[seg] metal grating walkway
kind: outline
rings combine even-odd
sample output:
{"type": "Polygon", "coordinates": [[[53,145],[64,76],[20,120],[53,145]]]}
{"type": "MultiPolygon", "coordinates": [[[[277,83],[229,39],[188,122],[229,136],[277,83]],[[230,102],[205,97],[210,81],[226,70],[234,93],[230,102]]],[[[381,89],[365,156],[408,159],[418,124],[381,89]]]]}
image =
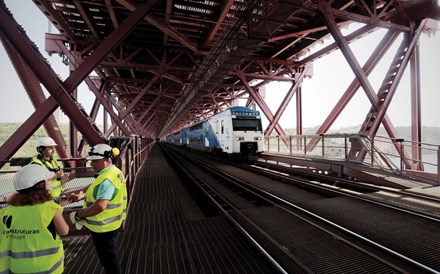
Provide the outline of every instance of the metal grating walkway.
{"type": "MultiPolygon", "coordinates": [[[[159,147],[154,146],[148,158],[138,172],[130,206],[125,231],[118,234],[118,240],[122,269],[127,273],[267,273],[272,272],[237,232],[231,228],[230,224],[222,217],[206,217],[183,186],[178,176],[166,161],[159,147]]],[[[64,238],[65,256],[65,273],[104,273],[96,255],[93,244],[89,236],[74,236],[64,238]]]]}

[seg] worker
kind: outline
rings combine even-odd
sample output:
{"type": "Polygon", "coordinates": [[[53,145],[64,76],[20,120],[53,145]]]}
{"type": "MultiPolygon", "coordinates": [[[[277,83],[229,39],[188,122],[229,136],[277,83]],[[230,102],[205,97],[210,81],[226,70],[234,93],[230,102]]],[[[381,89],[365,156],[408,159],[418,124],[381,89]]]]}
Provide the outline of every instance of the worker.
{"type": "Polygon", "coordinates": [[[62,215],[63,208],[54,202],[49,192],[50,186],[50,178],[54,175],[41,165],[30,164],[24,167],[17,172],[13,178],[13,184],[14,188],[17,192],[8,197],[7,202],[7,206],[0,210],[0,273],[62,273],[64,269],[64,253],[63,244],[60,236],[68,235],[69,227],[62,215]]]}
{"type": "MultiPolygon", "coordinates": [[[[91,166],[96,173],[94,182],[88,187],[85,193],[72,194],[70,197],[70,202],[76,202],[80,200],[85,199],[82,209],[71,213],[70,218],[73,223],[77,222],[89,229],[100,261],[106,273],[121,273],[120,259],[116,242],[118,231],[122,224],[126,216],[127,198],[127,194],[125,177],[121,170],[113,164],[114,157],[119,155],[119,150],[106,144],[98,144],[90,149],[86,159],[91,161],[91,166]]],[[[74,225],[78,228],[77,224],[74,225]]]]}
{"type": "Polygon", "coordinates": [[[43,137],[38,140],[36,147],[38,154],[32,161],[31,164],[38,164],[45,167],[50,171],[55,173],[51,179],[52,180],[50,192],[53,197],[55,202],[60,203],[61,201],[61,196],[64,189],[64,184],[62,180],[63,170],[59,166],[56,157],[54,156],[56,143],[52,138],[48,137],[43,137]]]}

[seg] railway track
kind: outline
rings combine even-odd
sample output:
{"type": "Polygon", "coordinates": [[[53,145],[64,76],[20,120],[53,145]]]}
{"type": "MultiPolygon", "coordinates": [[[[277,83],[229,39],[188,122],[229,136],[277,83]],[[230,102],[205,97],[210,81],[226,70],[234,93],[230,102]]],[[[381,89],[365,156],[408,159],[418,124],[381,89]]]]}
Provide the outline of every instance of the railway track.
{"type": "Polygon", "coordinates": [[[406,210],[415,214],[419,214],[428,218],[432,218],[438,220],[440,219],[440,198],[433,196],[422,194],[400,189],[395,189],[354,181],[338,178],[328,175],[309,172],[300,172],[280,166],[257,163],[256,165],[233,164],[238,167],[249,171],[282,181],[289,184],[307,186],[316,190],[329,191],[331,195],[343,195],[355,197],[357,199],[363,200],[395,208],[399,210],[406,210]]]}
{"type": "Polygon", "coordinates": [[[296,185],[285,182],[286,178],[281,181],[257,174],[198,155],[189,154],[184,151],[185,156],[173,154],[181,170],[196,182],[201,193],[207,195],[201,203],[205,205],[207,200],[216,204],[216,208],[228,217],[231,221],[274,265],[279,272],[348,272],[415,273],[419,272],[432,273],[440,271],[439,260],[428,253],[437,254],[440,246],[437,237],[440,227],[438,220],[422,215],[415,215],[409,211],[405,211],[356,198],[354,194],[348,195],[309,185],[296,185]],[[382,221],[391,220],[386,223],[385,229],[382,221]]]}

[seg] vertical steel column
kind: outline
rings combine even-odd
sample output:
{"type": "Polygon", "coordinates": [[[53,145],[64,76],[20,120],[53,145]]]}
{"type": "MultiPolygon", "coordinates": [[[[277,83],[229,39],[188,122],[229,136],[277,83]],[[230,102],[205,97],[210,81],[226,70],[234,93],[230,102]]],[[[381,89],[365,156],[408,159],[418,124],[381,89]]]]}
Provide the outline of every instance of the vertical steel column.
{"type": "Polygon", "coordinates": [[[348,160],[348,139],[347,141],[348,135],[346,134],[344,134],[344,159],[347,160],[348,160]]]}
{"type": "Polygon", "coordinates": [[[440,146],[438,146],[437,151],[437,182],[440,183],[440,146]]]}
{"type": "MultiPolygon", "coordinates": [[[[69,118],[69,132],[70,152],[72,156],[72,157],[76,158],[79,156],[78,145],[78,131],[74,123],[70,117],[69,118]]],[[[75,55],[75,60],[73,60],[69,59],[69,73],[71,76],[74,71],[75,71],[76,67],[74,63],[76,60],[80,60],[80,53],[76,51],[72,51],[71,53],[74,57],[75,55]]],[[[78,91],[76,86],[71,92],[71,96],[77,100],[78,96],[77,91],[78,91]]]]}
{"type": "Polygon", "coordinates": [[[414,169],[422,171],[424,168],[422,162],[422,156],[423,158],[421,147],[421,105],[420,74],[420,68],[419,45],[417,44],[411,57],[410,62],[411,93],[411,124],[412,160],[413,165],[412,169],[414,169]]]}

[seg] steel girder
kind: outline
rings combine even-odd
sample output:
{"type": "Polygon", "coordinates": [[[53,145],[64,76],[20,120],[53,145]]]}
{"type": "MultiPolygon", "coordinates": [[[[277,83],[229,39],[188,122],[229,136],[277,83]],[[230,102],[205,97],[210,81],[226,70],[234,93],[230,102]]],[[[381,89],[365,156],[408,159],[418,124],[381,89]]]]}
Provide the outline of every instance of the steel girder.
{"type": "Polygon", "coordinates": [[[152,6],[145,4],[141,4],[131,16],[126,20],[109,36],[107,40],[100,44],[94,52],[62,83],[36,49],[25,39],[25,34],[19,30],[11,15],[6,13],[2,7],[0,10],[0,29],[3,33],[8,41],[15,47],[23,59],[35,73],[52,96],[43,103],[34,113],[5,143],[0,149],[0,158],[6,159],[12,156],[31,135],[53,112],[56,108],[58,103],[66,114],[71,118],[75,117],[75,123],[91,146],[104,140],[103,136],[85,113],[80,110],[70,95],[81,82],[95,67],[106,54],[129,34],[129,30],[134,28],[140,20],[142,20],[152,6]]]}

